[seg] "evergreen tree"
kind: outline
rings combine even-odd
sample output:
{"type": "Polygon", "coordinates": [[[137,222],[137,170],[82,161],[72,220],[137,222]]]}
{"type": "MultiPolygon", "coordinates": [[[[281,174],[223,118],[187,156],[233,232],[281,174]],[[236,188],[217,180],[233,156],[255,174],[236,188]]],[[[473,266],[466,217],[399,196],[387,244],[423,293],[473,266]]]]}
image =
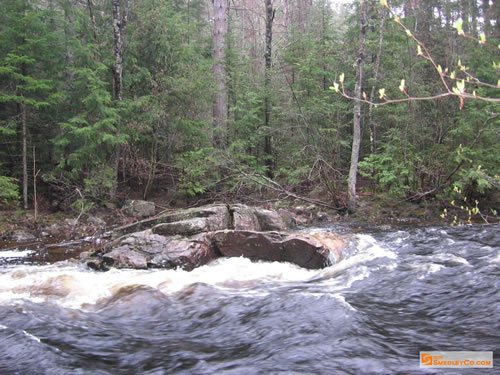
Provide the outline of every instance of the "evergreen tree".
{"type": "Polygon", "coordinates": [[[14,175],[22,175],[22,192],[24,208],[28,209],[28,165],[30,152],[29,147],[33,142],[34,135],[42,130],[37,128],[43,121],[43,111],[56,102],[60,94],[57,90],[58,72],[58,55],[61,50],[58,38],[52,27],[56,24],[57,14],[52,10],[46,9],[45,5],[34,0],[5,0],[0,3],[0,22],[2,29],[0,36],[0,74],[2,81],[0,88],[0,125],[3,129],[2,134],[6,136],[9,163],[9,167],[14,175]],[[10,142],[14,127],[17,135],[16,147],[11,147],[10,142]],[[21,163],[22,173],[14,172],[18,167],[21,163]]]}

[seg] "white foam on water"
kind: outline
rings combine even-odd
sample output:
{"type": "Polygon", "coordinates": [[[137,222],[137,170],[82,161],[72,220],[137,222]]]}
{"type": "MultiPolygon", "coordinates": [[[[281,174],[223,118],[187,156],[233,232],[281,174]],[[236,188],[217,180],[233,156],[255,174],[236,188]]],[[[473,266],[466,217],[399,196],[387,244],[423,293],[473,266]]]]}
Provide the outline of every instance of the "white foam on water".
{"type": "Polygon", "coordinates": [[[340,302],[342,306],[346,307],[348,310],[353,311],[357,311],[357,309],[353,307],[350,303],[347,302],[344,296],[340,294],[335,294],[334,297],[336,299],[340,302]]]}
{"type": "Polygon", "coordinates": [[[430,275],[439,271],[444,268],[446,267],[442,265],[434,263],[421,263],[423,264],[419,264],[413,265],[410,267],[419,273],[418,279],[423,279],[430,275]]]}
{"type": "Polygon", "coordinates": [[[95,272],[78,265],[20,266],[13,268],[0,270],[0,303],[6,304],[15,301],[28,300],[36,302],[48,301],[70,308],[84,308],[94,304],[98,301],[112,296],[124,287],[145,286],[157,289],[168,295],[174,294],[195,283],[203,283],[222,289],[242,293],[251,293],[259,292],[259,287],[270,283],[278,285],[293,282],[300,282],[309,280],[317,276],[319,271],[305,269],[289,263],[267,262],[253,262],[245,258],[225,258],[198,268],[190,272],[182,270],[121,270],[113,269],[107,272],[95,272]]]}
{"type": "Polygon", "coordinates": [[[36,252],[33,250],[7,250],[5,251],[0,251],[0,258],[20,258],[28,256],[36,252]]]}
{"type": "Polygon", "coordinates": [[[352,254],[338,263],[320,271],[321,277],[325,279],[324,283],[326,289],[330,292],[334,292],[349,288],[356,282],[368,278],[374,271],[378,271],[383,268],[388,267],[392,269],[398,266],[396,260],[397,254],[391,250],[381,245],[373,236],[366,234],[359,234],[354,237],[353,245],[355,249],[352,254]],[[387,258],[391,260],[388,264],[374,265],[368,263],[378,258],[387,258]]]}
{"type": "Polygon", "coordinates": [[[462,264],[466,265],[471,266],[469,262],[464,258],[450,253],[446,253],[442,254],[436,254],[431,256],[430,259],[434,261],[442,262],[446,262],[458,264],[462,264]]]}
{"type": "Polygon", "coordinates": [[[493,263],[500,264],[500,251],[498,251],[496,255],[496,257],[495,257],[489,261],[491,262],[489,263],[493,263]]]}
{"type": "Polygon", "coordinates": [[[397,257],[396,253],[380,245],[375,238],[370,235],[363,234],[359,234],[355,236],[356,238],[356,250],[354,254],[334,265],[324,270],[324,276],[334,275],[343,272],[348,269],[353,268],[358,265],[378,258],[383,258],[396,259],[397,257]]]}
{"type": "Polygon", "coordinates": [[[7,329],[7,326],[1,325],[0,323],[0,329],[2,330],[7,329]]]}
{"type": "Polygon", "coordinates": [[[40,266],[30,266],[26,265],[0,269],[0,304],[20,303],[24,300],[55,303],[65,307],[86,309],[90,308],[98,302],[110,298],[122,288],[144,286],[156,289],[167,295],[173,295],[194,284],[200,283],[209,285],[229,293],[235,293],[247,295],[266,294],[270,292],[270,287],[295,284],[320,279],[327,285],[326,292],[348,288],[355,282],[368,277],[372,271],[371,266],[363,264],[377,258],[395,259],[397,254],[383,247],[370,235],[360,234],[356,236],[356,251],[353,255],[332,266],[322,270],[309,270],[290,263],[276,262],[253,262],[246,258],[222,258],[189,272],[182,270],[135,270],[115,269],[105,272],[96,272],[78,264],[59,264],[40,266]],[[342,274],[341,278],[336,279],[337,274],[342,274]]]}
{"type": "Polygon", "coordinates": [[[24,330],[21,331],[28,337],[39,343],[41,342],[40,338],[36,337],[35,335],[31,334],[28,332],[24,330]]]}

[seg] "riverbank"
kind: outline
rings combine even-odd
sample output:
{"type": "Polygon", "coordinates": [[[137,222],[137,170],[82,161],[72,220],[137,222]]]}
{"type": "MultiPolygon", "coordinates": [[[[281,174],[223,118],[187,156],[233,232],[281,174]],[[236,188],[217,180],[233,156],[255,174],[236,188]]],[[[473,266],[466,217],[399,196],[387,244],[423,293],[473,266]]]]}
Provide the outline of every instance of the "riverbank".
{"type": "MultiPolygon", "coordinates": [[[[434,201],[417,203],[396,200],[387,196],[367,194],[359,197],[359,208],[354,214],[330,209],[298,200],[275,200],[253,205],[264,208],[288,211],[298,225],[303,227],[339,223],[351,223],[355,225],[397,225],[401,224],[424,225],[438,225],[467,224],[469,219],[468,211],[459,207],[454,207],[434,201]]],[[[141,219],[123,207],[119,208],[104,208],[100,207],[83,214],[70,211],[62,212],[52,212],[44,211],[38,212],[36,216],[34,210],[6,210],[0,211],[0,240],[4,242],[25,242],[38,239],[51,238],[61,241],[66,241],[84,238],[99,238],[106,232],[114,228],[135,222],[141,219]]],[[[170,202],[165,202],[160,198],[152,200],[156,207],[156,214],[197,206],[196,202],[179,202],[178,206],[169,206],[170,202]]],[[[471,222],[475,224],[485,224],[479,213],[471,216],[471,222]]],[[[488,221],[492,223],[498,222],[498,217],[489,216],[488,221]]]]}

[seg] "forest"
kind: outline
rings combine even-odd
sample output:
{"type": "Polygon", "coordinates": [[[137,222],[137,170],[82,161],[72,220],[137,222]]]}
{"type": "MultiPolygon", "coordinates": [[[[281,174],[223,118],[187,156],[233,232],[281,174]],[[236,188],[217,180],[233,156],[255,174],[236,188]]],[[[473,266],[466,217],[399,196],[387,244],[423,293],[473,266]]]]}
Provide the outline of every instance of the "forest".
{"type": "Polygon", "coordinates": [[[355,212],[360,196],[378,196],[397,201],[454,206],[485,217],[496,214],[500,183],[500,2],[489,0],[334,1],[313,0],[1,0],[0,5],[0,207],[86,210],[130,197],[149,199],[161,196],[167,201],[236,201],[298,197],[343,211],[355,212]]]}

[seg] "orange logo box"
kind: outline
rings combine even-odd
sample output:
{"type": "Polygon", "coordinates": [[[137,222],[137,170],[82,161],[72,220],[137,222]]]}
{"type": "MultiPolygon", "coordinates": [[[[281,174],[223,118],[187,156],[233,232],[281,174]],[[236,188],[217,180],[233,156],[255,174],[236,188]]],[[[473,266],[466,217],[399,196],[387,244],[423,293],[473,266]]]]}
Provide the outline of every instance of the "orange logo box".
{"type": "Polygon", "coordinates": [[[423,368],[493,368],[493,351],[454,351],[438,352],[430,351],[428,352],[420,352],[420,367],[423,368]]]}

